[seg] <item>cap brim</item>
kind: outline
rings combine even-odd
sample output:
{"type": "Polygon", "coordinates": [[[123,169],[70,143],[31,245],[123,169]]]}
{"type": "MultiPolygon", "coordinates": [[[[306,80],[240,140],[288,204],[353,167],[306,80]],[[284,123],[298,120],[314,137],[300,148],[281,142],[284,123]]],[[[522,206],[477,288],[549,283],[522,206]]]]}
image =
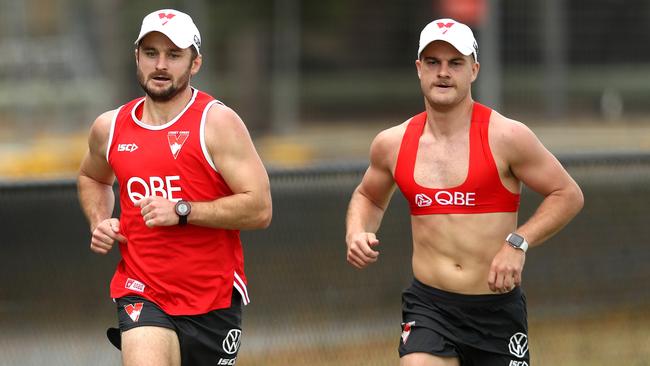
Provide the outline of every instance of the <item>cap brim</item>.
{"type": "Polygon", "coordinates": [[[420,56],[423,51],[432,43],[436,41],[442,41],[447,43],[451,45],[462,54],[466,56],[468,56],[473,55],[475,51],[474,50],[473,48],[469,48],[461,47],[455,44],[451,40],[444,38],[434,38],[422,46],[421,47],[418,52],[418,56],[420,56]]]}
{"type": "Polygon", "coordinates": [[[149,34],[153,32],[158,32],[166,36],[173,44],[182,49],[189,48],[189,47],[194,45],[194,43],[190,42],[188,43],[180,41],[177,39],[175,39],[162,30],[158,29],[154,29],[146,32],[140,35],[136,40],[134,44],[139,44],[139,42],[149,34]]]}

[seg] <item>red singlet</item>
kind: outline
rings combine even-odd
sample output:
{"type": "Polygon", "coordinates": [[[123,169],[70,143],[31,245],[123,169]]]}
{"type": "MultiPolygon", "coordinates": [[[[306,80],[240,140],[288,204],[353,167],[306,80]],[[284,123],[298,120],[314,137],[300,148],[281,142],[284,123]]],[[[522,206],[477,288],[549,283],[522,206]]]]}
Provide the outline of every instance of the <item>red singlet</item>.
{"type": "Polygon", "coordinates": [[[492,110],[478,103],[474,103],[470,129],[469,144],[470,153],[468,174],[465,181],[459,186],[447,188],[432,188],[424,187],[416,183],[414,177],[414,170],[420,138],[425,128],[427,113],[423,112],[411,118],[404,133],[396,165],[394,180],[409,203],[411,215],[488,213],[495,212],[514,212],[518,210],[520,199],[520,195],[511,192],[503,186],[493,157],[489,146],[488,131],[490,115],[492,110]]]}
{"type": "Polygon", "coordinates": [[[208,201],[233,194],[217,170],[208,152],[204,139],[206,115],[210,107],[219,102],[207,94],[193,89],[192,98],[182,112],[172,120],[162,126],[153,126],[141,122],[144,98],[139,98],[120,107],[112,122],[108,143],[107,160],[114,170],[120,189],[120,229],[128,242],[120,244],[121,259],[111,282],[111,297],[117,298],[129,295],[138,295],[153,301],[170,315],[195,315],[230,306],[233,287],[241,293],[244,304],[249,302],[244,271],[242,247],[238,230],[217,229],[192,225],[147,228],[139,209],[134,205],[135,201],[150,195],[161,196],[175,202],[181,199],[192,201],[208,201]]]}

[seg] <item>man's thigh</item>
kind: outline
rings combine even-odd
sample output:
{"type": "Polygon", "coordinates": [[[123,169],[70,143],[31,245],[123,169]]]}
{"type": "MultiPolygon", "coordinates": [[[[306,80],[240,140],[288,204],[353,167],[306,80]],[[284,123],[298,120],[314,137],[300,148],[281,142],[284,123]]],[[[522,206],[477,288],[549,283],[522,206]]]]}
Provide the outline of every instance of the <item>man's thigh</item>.
{"type": "Polygon", "coordinates": [[[212,311],[205,314],[194,316],[183,316],[173,317],[180,343],[182,365],[197,366],[235,365],[241,341],[242,332],[241,327],[242,305],[240,296],[234,291],[231,307],[212,311]]]}
{"type": "Polygon", "coordinates": [[[458,366],[460,365],[458,357],[444,357],[432,355],[427,353],[420,353],[414,353],[408,354],[400,358],[400,366],[458,366]]]}
{"type": "Polygon", "coordinates": [[[180,366],[180,350],[179,341],[175,331],[167,328],[155,326],[140,326],[124,331],[121,336],[123,366],[180,366]]]}
{"type": "Polygon", "coordinates": [[[110,329],[108,336],[112,343],[120,346],[122,353],[123,365],[128,366],[147,366],[151,365],[174,366],[180,366],[180,342],[172,319],[155,304],[143,298],[136,296],[127,296],[116,300],[119,327],[121,334],[117,339],[111,339],[110,329]]]}

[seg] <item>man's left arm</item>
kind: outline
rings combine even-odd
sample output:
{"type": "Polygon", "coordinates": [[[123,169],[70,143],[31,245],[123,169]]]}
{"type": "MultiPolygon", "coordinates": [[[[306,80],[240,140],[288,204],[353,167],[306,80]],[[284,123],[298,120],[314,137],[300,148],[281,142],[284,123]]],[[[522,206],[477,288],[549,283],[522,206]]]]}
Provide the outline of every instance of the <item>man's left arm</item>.
{"type": "Polygon", "coordinates": [[[246,127],[238,115],[231,109],[225,106],[216,104],[208,112],[205,131],[205,137],[208,150],[217,169],[233,192],[232,195],[208,202],[195,202],[188,218],[188,222],[196,225],[232,229],[253,229],[266,228],[270,223],[272,215],[272,205],[269,180],[268,175],[256,150],[246,127]]]}
{"type": "MultiPolygon", "coordinates": [[[[194,225],[235,230],[258,229],[269,227],[272,215],[272,207],[269,177],[251,139],[249,132],[241,119],[231,108],[215,103],[208,112],[205,128],[205,141],[213,162],[233,194],[210,201],[191,202],[191,211],[187,218],[187,222],[194,225]]],[[[180,221],[174,210],[174,203],[161,197],[150,196],[136,203],[143,208],[141,212],[148,227],[176,225],[180,221]]]]}
{"type": "Polygon", "coordinates": [[[558,232],[573,219],[582,208],[584,201],[581,189],[552,153],[548,151],[530,129],[522,124],[516,122],[511,131],[510,168],[515,177],[532,190],[543,196],[543,200],[534,213],[525,223],[517,228],[516,233],[524,237],[530,246],[536,246],[544,242],[558,232]]]}
{"type": "MultiPolygon", "coordinates": [[[[530,129],[521,123],[513,121],[507,121],[506,127],[502,131],[496,150],[503,154],[512,174],[521,182],[544,197],[543,200],[534,213],[524,224],[516,228],[515,233],[521,236],[529,243],[529,247],[539,245],[561,230],[582,209],[584,200],[580,188],[558,161],[542,144],[530,129]]],[[[510,291],[513,287],[521,284],[523,268],[526,256],[523,250],[516,249],[506,242],[504,237],[502,246],[492,261],[488,277],[488,285],[492,291],[503,293],[510,291]]]]}

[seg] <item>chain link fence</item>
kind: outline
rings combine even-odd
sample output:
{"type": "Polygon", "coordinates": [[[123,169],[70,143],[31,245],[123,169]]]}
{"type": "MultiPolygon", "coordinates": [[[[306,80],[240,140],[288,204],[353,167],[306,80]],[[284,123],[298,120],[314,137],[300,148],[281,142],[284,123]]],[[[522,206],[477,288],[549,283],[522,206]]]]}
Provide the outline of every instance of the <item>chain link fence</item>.
{"type": "MultiPolygon", "coordinates": [[[[379,262],[361,272],[345,263],[345,213],[350,195],[362,176],[366,165],[353,163],[296,170],[271,170],[274,218],[268,230],[242,232],[252,302],[244,311],[244,335],[238,365],[395,365],[398,361],[396,349],[400,334],[400,292],[408,285],[412,276],[410,268],[411,242],[408,207],[398,192],[394,196],[379,233],[382,254],[379,262]]],[[[579,216],[558,235],[528,254],[523,286],[528,298],[532,360],[537,365],[609,365],[613,362],[641,366],[649,361],[650,321],[650,251],[647,201],[650,195],[650,154],[580,154],[560,156],[562,162],[582,187],[586,204],[579,216]]],[[[69,180],[44,182],[0,184],[0,219],[3,231],[0,273],[0,365],[118,365],[120,355],[104,338],[104,328],[115,324],[114,307],[108,296],[108,284],[119,256],[115,251],[104,257],[90,253],[88,229],[77,203],[75,183],[69,180]]],[[[526,220],[541,199],[527,190],[523,193],[520,220],[526,220]]]]}

